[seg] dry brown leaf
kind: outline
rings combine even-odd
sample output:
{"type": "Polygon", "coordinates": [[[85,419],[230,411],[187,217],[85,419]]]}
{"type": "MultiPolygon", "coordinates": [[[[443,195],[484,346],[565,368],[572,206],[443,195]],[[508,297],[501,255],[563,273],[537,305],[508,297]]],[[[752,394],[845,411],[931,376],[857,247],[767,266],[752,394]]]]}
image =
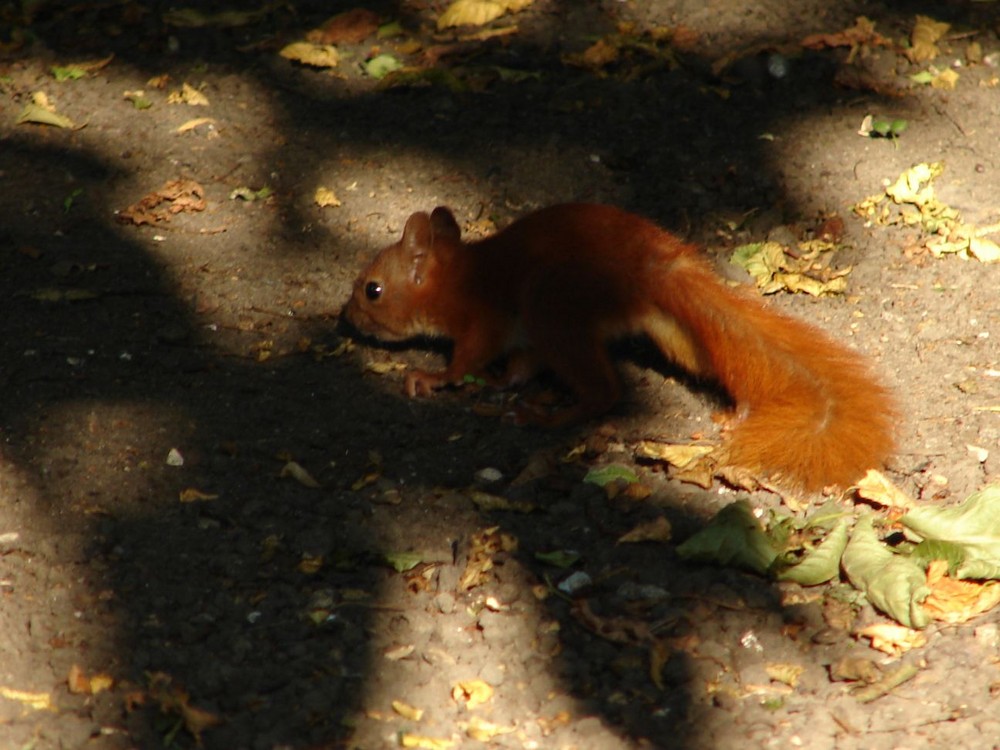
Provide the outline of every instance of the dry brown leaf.
{"type": "Polygon", "coordinates": [[[608,617],[600,616],[593,612],[587,600],[581,599],[573,603],[572,614],[579,623],[602,639],[615,643],[632,644],[649,644],[655,642],[652,630],[648,623],[640,619],[624,617],[608,617]]]}
{"type": "Polygon", "coordinates": [[[121,223],[131,223],[138,226],[144,224],[154,224],[168,219],[170,215],[182,212],[192,212],[203,211],[207,205],[204,189],[200,184],[192,180],[177,179],[167,182],[159,189],[149,194],[138,202],[119,212],[116,218],[121,223]]]}
{"type": "Polygon", "coordinates": [[[930,562],[927,571],[927,582],[932,591],[921,604],[932,618],[950,623],[962,623],[991,609],[1000,603],[1000,581],[993,580],[984,582],[968,580],[961,580],[948,577],[948,562],[940,560],[930,562]]]}
{"type": "Polygon", "coordinates": [[[667,686],[663,676],[663,671],[669,662],[673,653],[673,649],[669,646],[667,642],[662,640],[657,640],[650,645],[649,652],[649,667],[650,679],[659,690],[666,690],[667,686]]]}
{"type": "Polygon", "coordinates": [[[667,542],[671,539],[672,533],[671,523],[664,517],[660,516],[652,520],[634,527],[619,538],[617,543],[633,543],[649,541],[663,542],[667,542]]]}
{"type": "Polygon", "coordinates": [[[319,28],[309,32],[306,36],[306,41],[320,45],[351,44],[358,44],[377,32],[379,25],[379,18],[377,14],[367,8],[354,8],[338,14],[324,22],[319,28]]]}
{"type": "Polygon", "coordinates": [[[218,494],[205,493],[195,488],[187,488],[182,490],[179,497],[180,502],[185,503],[214,500],[219,498],[218,494]]]}
{"type": "Polygon", "coordinates": [[[820,49],[828,47],[852,47],[852,56],[857,49],[863,46],[877,46],[892,47],[891,42],[875,31],[875,23],[866,17],[861,16],[857,18],[854,26],[839,32],[824,34],[817,34],[811,35],[802,40],[801,46],[808,49],[820,49]]]}

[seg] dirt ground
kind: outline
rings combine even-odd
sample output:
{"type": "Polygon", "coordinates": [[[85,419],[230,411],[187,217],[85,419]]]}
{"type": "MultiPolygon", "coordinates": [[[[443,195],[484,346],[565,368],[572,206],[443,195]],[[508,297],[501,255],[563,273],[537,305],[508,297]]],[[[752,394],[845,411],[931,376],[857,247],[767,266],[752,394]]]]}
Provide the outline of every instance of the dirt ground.
{"type": "Polygon", "coordinates": [[[1000,748],[1000,638],[997,609],[963,625],[928,627],[925,645],[894,657],[873,649],[858,628],[888,620],[837,583],[806,589],[723,567],[682,561],[675,548],[722,507],[743,496],[761,510],[788,510],[781,496],[683,483],[635,454],[641,439],[717,441],[713,399],[656,370],[623,361],[627,398],[605,421],[553,432],[511,426],[496,416],[514,395],[469,388],[414,402],[401,397],[402,364],[434,366],[440,355],[351,346],[338,330],[338,311],[366,257],[398,236],[409,213],[447,203],[473,236],[545,204],[578,198],[620,204],[704,245],[727,276],[732,248],[769,238],[792,244],[838,216],[844,229],[832,266],[852,268],[844,296],[776,295],[771,303],[865,352],[898,395],[903,419],[887,476],[920,502],[955,503],[1000,475],[1000,265],[930,252],[918,227],[867,222],[850,209],[918,163],[944,162],[936,196],[974,226],[1000,221],[1000,13],[995,2],[944,3],[543,0],[485,26],[435,30],[444,2],[405,0],[366,5],[398,34],[340,42],[336,68],[301,66],[278,53],[351,3],[230,4],[231,16],[179,14],[176,4],[150,2],[0,2],[0,678],[0,745],[11,749],[203,747],[209,750],[408,747],[615,748],[1000,748]],[[904,51],[917,13],[951,24],[931,61],[910,61],[904,51]],[[616,495],[583,480],[589,469],[606,464],[633,469],[646,492],[616,495]],[[803,48],[804,37],[850,30],[864,14],[887,41],[803,48]],[[860,674],[890,675],[902,666],[916,675],[870,702],[853,692],[860,674]],[[672,540],[620,544],[625,532],[661,518],[672,525],[672,540]],[[858,135],[866,114],[907,122],[897,139],[858,135]],[[17,122],[38,92],[68,123],[17,122]],[[364,64],[384,53],[410,67],[379,82],[364,64]],[[914,82],[912,74],[957,72],[953,87],[914,82]],[[602,38],[617,52],[606,60],[581,55],[602,38]],[[573,572],[590,577],[572,596],[557,587],[573,572]]]}

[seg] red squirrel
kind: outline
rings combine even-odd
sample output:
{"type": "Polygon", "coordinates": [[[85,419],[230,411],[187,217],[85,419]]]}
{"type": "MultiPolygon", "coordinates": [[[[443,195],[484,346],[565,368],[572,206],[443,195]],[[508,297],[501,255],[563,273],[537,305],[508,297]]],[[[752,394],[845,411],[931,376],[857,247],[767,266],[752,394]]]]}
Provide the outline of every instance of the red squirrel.
{"type": "Polygon", "coordinates": [[[721,461],[779,485],[806,491],[853,484],[870,468],[880,466],[893,449],[894,408],[888,390],[872,378],[863,357],[813,327],[773,311],[759,300],[724,284],[696,249],[637,215],[607,205],[565,204],[536,210],[486,239],[465,243],[452,212],[444,207],[411,215],[398,242],[382,250],[357,279],[342,315],[358,332],[389,343],[429,336],[453,341],[450,363],[440,372],[410,371],[404,389],[413,398],[474,375],[503,386],[521,382],[542,366],[549,369],[574,392],[577,404],[547,415],[528,413],[531,421],[553,426],[606,413],[620,397],[621,384],[606,344],[619,337],[644,334],[671,360],[695,376],[713,379],[731,395],[736,411],[721,452],[721,461]],[[491,365],[507,360],[507,370],[499,380],[486,375],[491,365]]]}

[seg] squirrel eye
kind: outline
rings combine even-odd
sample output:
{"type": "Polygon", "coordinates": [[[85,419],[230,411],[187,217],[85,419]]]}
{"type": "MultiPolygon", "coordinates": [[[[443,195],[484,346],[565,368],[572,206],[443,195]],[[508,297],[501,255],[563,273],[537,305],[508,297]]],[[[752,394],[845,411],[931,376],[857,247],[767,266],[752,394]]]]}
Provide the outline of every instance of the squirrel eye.
{"type": "Polygon", "coordinates": [[[365,287],[365,294],[369,301],[376,301],[382,295],[383,289],[382,285],[378,282],[374,281],[369,281],[365,287]]]}

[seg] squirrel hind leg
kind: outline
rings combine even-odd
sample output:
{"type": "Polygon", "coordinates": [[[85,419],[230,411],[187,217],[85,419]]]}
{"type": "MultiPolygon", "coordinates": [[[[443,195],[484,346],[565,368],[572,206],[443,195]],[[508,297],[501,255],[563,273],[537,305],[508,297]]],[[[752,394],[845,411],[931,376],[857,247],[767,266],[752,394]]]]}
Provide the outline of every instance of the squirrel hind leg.
{"type": "Polygon", "coordinates": [[[527,422],[549,427],[556,427],[581,422],[608,412],[619,400],[621,395],[621,382],[610,356],[602,342],[569,342],[563,337],[557,349],[548,348],[545,364],[559,380],[569,388],[576,400],[572,405],[556,409],[542,409],[536,404],[528,404],[517,413],[518,421],[527,422]]]}

